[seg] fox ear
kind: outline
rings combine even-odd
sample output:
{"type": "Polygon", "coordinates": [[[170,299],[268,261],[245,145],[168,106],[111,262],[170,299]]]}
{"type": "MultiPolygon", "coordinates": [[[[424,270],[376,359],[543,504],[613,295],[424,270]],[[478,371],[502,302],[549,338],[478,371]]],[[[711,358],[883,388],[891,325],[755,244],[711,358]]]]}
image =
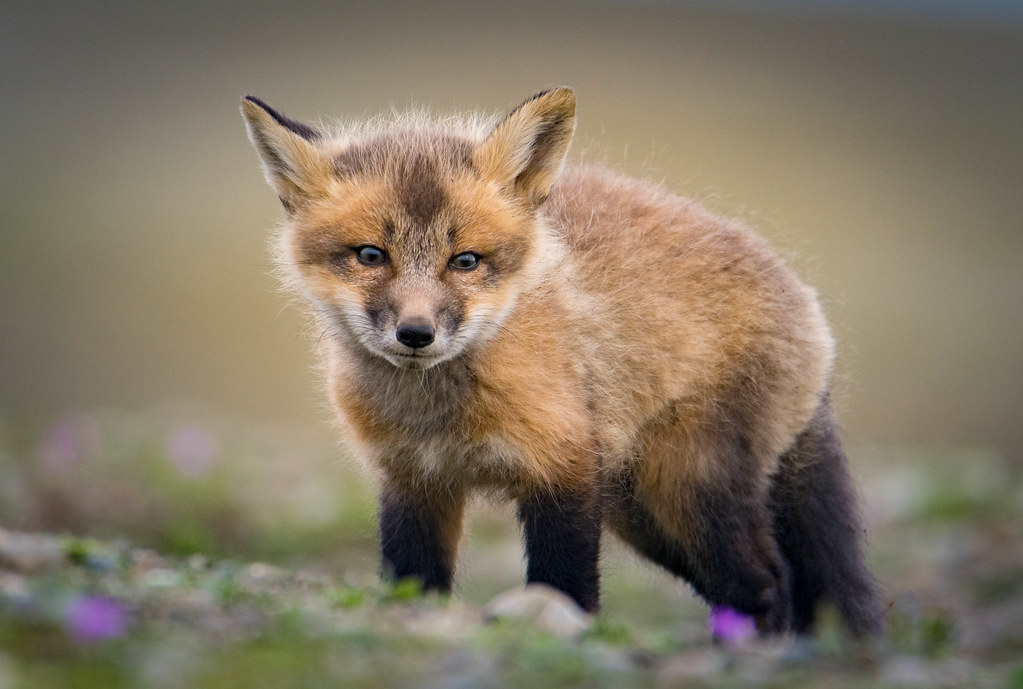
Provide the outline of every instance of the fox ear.
{"type": "Polygon", "coordinates": [[[573,90],[564,86],[541,92],[517,108],[490,133],[474,153],[474,164],[486,178],[496,181],[516,196],[534,207],[544,203],[562,167],[575,127],[575,98],[573,90]]]}
{"type": "Polygon", "coordinates": [[[321,191],[330,171],[329,159],[316,144],[322,135],[312,127],[284,116],[259,99],[252,96],[246,96],[241,103],[242,114],[245,119],[250,139],[259,153],[266,179],[276,192],[285,208],[290,212],[303,201],[321,191]]]}

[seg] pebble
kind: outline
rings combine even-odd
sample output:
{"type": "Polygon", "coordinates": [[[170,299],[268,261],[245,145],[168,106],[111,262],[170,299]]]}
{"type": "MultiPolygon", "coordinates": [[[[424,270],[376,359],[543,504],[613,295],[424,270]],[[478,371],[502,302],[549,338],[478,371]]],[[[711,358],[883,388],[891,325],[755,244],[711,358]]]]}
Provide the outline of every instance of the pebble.
{"type": "Polygon", "coordinates": [[[0,598],[12,600],[23,600],[30,598],[30,591],[27,580],[19,574],[7,572],[0,572],[0,598]]]}
{"type": "Polygon", "coordinates": [[[144,586],[152,588],[169,588],[178,586],[181,582],[181,577],[176,570],[165,568],[155,568],[147,571],[142,575],[140,583],[144,586]]]}
{"type": "Polygon", "coordinates": [[[506,620],[526,623],[551,633],[558,638],[571,640],[580,638],[593,624],[593,618],[580,608],[574,601],[564,594],[548,586],[537,584],[530,584],[523,588],[515,588],[498,595],[487,604],[484,613],[486,620],[506,620]]]}
{"type": "Polygon", "coordinates": [[[7,531],[0,528],[0,567],[24,574],[34,574],[59,568],[67,564],[67,556],[64,549],[58,541],[52,538],[43,538],[33,535],[7,531]]]}
{"type": "Polygon", "coordinates": [[[931,660],[915,656],[900,656],[890,660],[884,665],[880,674],[881,683],[895,685],[901,687],[926,687],[933,689],[952,687],[979,686],[977,666],[963,658],[948,658],[938,661],[931,660]]]}
{"type": "Polygon", "coordinates": [[[880,679],[883,684],[889,684],[904,687],[936,687],[936,678],[928,662],[921,658],[912,656],[901,656],[888,661],[884,666],[881,673],[880,679]]]}
{"type": "Polygon", "coordinates": [[[670,687],[685,686],[690,683],[710,680],[719,677],[728,665],[728,657],[725,652],[717,648],[698,648],[670,658],[663,663],[656,671],[656,680],[658,685],[670,687]]]}
{"type": "Polygon", "coordinates": [[[467,607],[451,603],[448,607],[426,610],[406,609],[402,610],[398,619],[399,625],[405,632],[418,636],[424,636],[449,640],[462,640],[474,634],[482,620],[477,612],[467,607]]]}

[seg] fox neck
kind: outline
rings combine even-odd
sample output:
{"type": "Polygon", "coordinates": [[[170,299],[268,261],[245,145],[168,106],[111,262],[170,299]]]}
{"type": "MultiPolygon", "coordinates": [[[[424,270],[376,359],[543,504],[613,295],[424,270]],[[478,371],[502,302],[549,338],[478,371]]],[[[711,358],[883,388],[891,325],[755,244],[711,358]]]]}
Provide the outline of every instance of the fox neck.
{"type": "Polygon", "coordinates": [[[333,385],[343,389],[343,397],[353,396],[358,399],[359,406],[367,409],[379,422],[404,431],[403,435],[426,438],[442,432],[462,418],[466,406],[473,396],[476,380],[472,365],[474,354],[469,351],[429,368],[420,370],[399,368],[357,344],[335,343],[336,356],[332,357],[336,368],[331,373],[333,385]]]}

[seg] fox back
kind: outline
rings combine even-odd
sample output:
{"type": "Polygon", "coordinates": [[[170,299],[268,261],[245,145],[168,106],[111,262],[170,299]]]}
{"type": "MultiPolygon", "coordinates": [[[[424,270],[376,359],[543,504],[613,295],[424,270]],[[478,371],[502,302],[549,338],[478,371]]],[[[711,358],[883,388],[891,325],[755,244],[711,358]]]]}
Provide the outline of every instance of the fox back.
{"type": "Polygon", "coordinates": [[[755,615],[763,632],[809,631],[820,602],[836,604],[854,633],[872,633],[879,625],[877,594],[862,561],[856,506],[827,400],[834,346],[815,294],[750,229],[658,187],[597,167],[563,166],[575,124],[575,94],[562,87],[542,92],[501,119],[467,118],[439,121],[416,115],[324,132],[286,117],[252,96],[242,103],[251,138],[288,216],[277,241],[280,273],[307,300],[322,328],[328,386],[345,438],[380,477],[383,572],[391,577],[417,577],[425,588],[450,590],[466,495],[481,490],[517,501],[528,554],[527,580],[556,586],[590,611],[598,606],[597,562],[602,524],[658,564],[689,581],[708,601],[755,615]]]}

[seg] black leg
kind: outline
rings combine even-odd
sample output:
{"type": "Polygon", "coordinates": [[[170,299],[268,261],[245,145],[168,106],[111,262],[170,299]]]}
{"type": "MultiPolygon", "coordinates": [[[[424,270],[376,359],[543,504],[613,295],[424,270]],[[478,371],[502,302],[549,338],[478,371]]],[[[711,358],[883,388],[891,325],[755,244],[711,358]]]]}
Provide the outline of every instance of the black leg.
{"type": "Polygon", "coordinates": [[[381,499],[380,529],[382,548],[382,561],[383,577],[395,580],[417,578],[425,591],[433,590],[450,592],[458,541],[460,536],[464,501],[461,496],[445,495],[439,492],[434,496],[424,495],[425,491],[416,491],[416,495],[391,487],[385,487],[381,499]]]}
{"type": "Polygon", "coordinates": [[[690,562],[690,580],[697,591],[712,604],[728,606],[756,617],[759,631],[769,633],[783,633],[791,624],[792,606],[789,567],[782,557],[772,531],[770,513],[764,500],[741,500],[732,494],[709,491],[698,498],[702,518],[699,523],[705,538],[686,547],[690,562]]]}
{"type": "Polygon", "coordinates": [[[519,517],[523,527],[527,558],[527,583],[544,583],[562,591],[575,600],[585,611],[594,612],[599,608],[599,575],[598,568],[601,522],[601,502],[598,488],[588,486],[585,490],[571,491],[536,492],[519,500],[519,517]]]}
{"type": "Polygon", "coordinates": [[[831,413],[829,401],[825,397],[815,417],[790,451],[783,456],[779,470],[772,479],[771,500],[778,542],[792,569],[794,613],[793,628],[798,633],[809,633],[813,630],[818,607],[823,601],[834,604],[851,632],[859,637],[880,633],[882,625],[881,597],[874,579],[864,565],[862,529],[853,485],[831,413]]]}
{"type": "Polygon", "coordinates": [[[790,625],[791,601],[788,567],[780,555],[771,530],[771,517],[766,505],[752,497],[742,498],[744,491],[693,486],[677,498],[676,505],[685,516],[686,528],[682,530],[658,522],[653,513],[635,494],[635,477],[626,474],[614,486],[613,500],[616,508],[609,516],[609,524],[617,534],[643,555],[691,584],[696,592],[710,604],[727,606],[757,618],[758,628],[764,633],[783,633],[790,625]]]}

